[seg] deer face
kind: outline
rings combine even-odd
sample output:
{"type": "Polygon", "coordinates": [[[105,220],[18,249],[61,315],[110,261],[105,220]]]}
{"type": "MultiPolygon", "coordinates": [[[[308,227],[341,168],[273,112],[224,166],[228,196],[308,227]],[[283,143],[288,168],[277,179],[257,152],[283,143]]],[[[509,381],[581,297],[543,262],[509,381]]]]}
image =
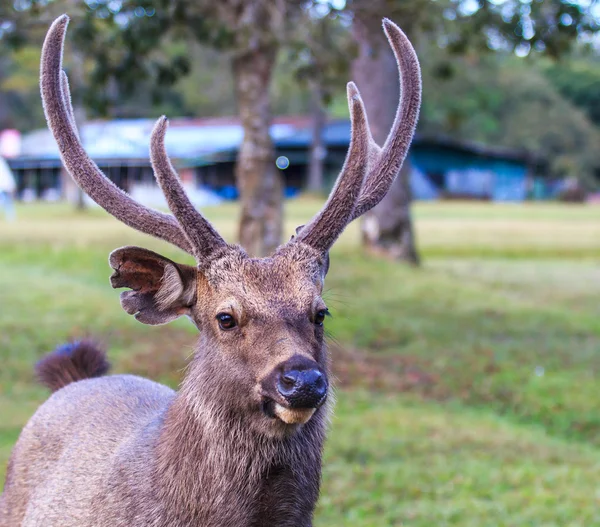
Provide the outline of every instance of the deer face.
{"type": "Polygon", "coordinates": [[[388,191],[400,169],[413,136],[419,112],[421,92],[420,69],[414,49],[400,29],[388,20],[384,20],[384,29],[398,62],[402,96],[390,134],[382,148],[373,141],[360,95],[352,82],[347,87],[352,129],[350,145],[345,163],[327,202],[316,216],[270,258],[252,259],[241,248],[227,244],[204,217],[194,208],[183,188],[165,150],[166,118],[160,118],[152,132],[150,154],[155,175],[173,215],[161,213],[138,203],[109,181],[85,152],[75,126],[67,78],[62,68],[62,54],[68,19],[63,15],[53,23],[47,35],[42,52],[41,89],[46,118],[58,145],[64,165],[81,188],[102,207],[129,226],[172,243],[195,257],[199,266],[181,265],[150,251],[135,247],[125,247],[112,252],[109,261],[115,272],[111,278],[112,286],[131,289],[121,294],[121,304],[126,311],[146,324],[162,324],[183,315],[189,316],[201,331],[201,345],[195,361],[202,369],[194,378],[186,377],[186,382],[202,384],[206,397],[213,395],[214,403],[241,410],[237,415],[261,416],[251,421],[264,429],[268,421],[291,427],[306,422],[327,397],[328,383],[322,324],[326,307],[320,295],[327,270],[329,250],[346,225],[378,204],[388,191]]]}
{"type": "Polygon", "coordinates": [[[231,265],[231,256],[211,267],[204,282],[198,287],[207,291],[207,301],[199,302],[199,319],[215,349],[222,353],[221,359],[229,366],[224,370],[230,373],[232,364],[240,366],[231,387],[247,395],[248,401],[254,408],[259,407],[263,414],[291,425],[305,423],[326,400],[329,386],[323,324],[328,309],[321,296],[322,284],[318,260],[300,258],[300,251],[288,251],[266,259],[251,259],[239,252],[233,255],[235,267],[231,265]]]}
{"type": "Polygon", "coordinates": [[[190,317],[201,332],[198,361],[203,364],[198,369],[203,384],[214,383],[219,385],[209,390],[227,394],[224,404],[254,418],[255,424],[270,432],[305,424],[327,399],[329,388],[327,353],[324,344],[324,320],[329,311],[321,296],[325,262],[308,246],[296,244],[281,250],[271,258],[257,259],[248,257],[240,248],[232,247],[202,269],[178,264],[150,251],[135,247],[123,248],[111,253],[110,264],[116,270],[111,279],[113,287],[127,287],[133,290],[122,293],[121,302],[124,309],[143,323],[161,324],[183,315],[190,317]]]}

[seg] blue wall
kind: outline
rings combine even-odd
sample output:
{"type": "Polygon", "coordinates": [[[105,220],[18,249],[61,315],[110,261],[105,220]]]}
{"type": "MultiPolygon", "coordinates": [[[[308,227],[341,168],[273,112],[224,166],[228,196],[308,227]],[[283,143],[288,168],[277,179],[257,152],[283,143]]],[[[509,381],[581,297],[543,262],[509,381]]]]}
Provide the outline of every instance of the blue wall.
{"type": "MultiPolygon", "coordinates": [[[[442,146],[416,144],[411,148],[411,161],[418,170],[411,178],[420,180],[424,177],[429,180],[438,191],[445,191],[451,194],[457,194],[483,198],[490,198],[497,201],[523,201],[526,197],[526,182],[527,168],[525,162],[492,158],[472,152],[458,150],[442,146]]],[[[412,186],[415,199],[432,199],[436,196],[420,182],[416,184],[414,180],[412,186]],[[424,188],[424,192],[419,191],[424,188]]]]}

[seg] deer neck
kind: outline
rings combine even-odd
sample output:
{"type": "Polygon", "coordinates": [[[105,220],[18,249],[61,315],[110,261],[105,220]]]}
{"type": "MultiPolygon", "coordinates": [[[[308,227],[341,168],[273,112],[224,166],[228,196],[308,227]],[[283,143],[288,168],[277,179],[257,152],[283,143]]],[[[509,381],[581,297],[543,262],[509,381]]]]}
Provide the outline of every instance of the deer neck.
{"type": "Polygon", "coordinates": [[[228,525],[251,526],[264,524],[265,514],[271,519],[275,505],[281,501],[277,495],[287,486],[293,492],[299,478],[312,489],[306,499],[307,504],[302,507],[303,513],[310,515],[317,499],[320,477],[321,455],[325,425],[325,409],[293,436],[281,438],[265,437],[248,426],[245,416],[236,409],[218,405],[218,386],[213,386],[204,376],[209,376],[210,372],[193,373],[197,366],[193,363],[180,391],[166,412],[156,446],[155,488],[166,511],[180,511],[182,524],[200,521],[202,525],[228,525]]]}

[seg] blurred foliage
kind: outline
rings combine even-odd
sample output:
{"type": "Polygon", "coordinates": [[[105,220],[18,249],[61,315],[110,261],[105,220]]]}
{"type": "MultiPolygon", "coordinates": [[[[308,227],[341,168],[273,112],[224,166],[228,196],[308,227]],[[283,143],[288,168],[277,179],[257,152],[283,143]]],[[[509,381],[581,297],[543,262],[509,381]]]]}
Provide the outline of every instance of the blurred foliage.
{"type": "Polygon", "coordinates": [[[544,71],[551,82],[563,96],[584,111],[596,126],[600,126],[600,56],[589,55],[585,57],[575,57],[571,60],[550,64],[544,71]]]}
{"type": "Polygon", "coordinates": [[[293,74],[294,79],[304,87],[309,86],[318,86],[325,104],[330,104],[335,96],[340,92],[340,88],[348,77],[350,60],[355,52],[354,43],[348,29],[348,21],[334,11],[328,11],[321,13],[315,8],[309,5],[304,13],[303,23],[296,26],[290,36],[287,48],[287,55],[293,74]]]}
{"type": "MultiPolygon", "coordinates": [[[[597,11],[599,0],[587,0],[579,2],[571,0],[410,0],[347,0],[342,9],[370,13],[377,19],[386,16],[399,23],[412,39],[419,34],[426,34],[455,54],[462,54],[474,49],[483,50],[514,50],[524,54],[534,51],[543,52],[552,57],[557,58],[570,51],[578,37],[589,39],[600,27],[597,11]]],[[[340,3],[335,0],[329,0],[332,8],[340,3]]]]}
{"type": "MultiPolygon", "coordinates": [[[[589,45],[599,21],[591,15],[600,2],[542,1],[387,0],[309,1],[289,1],[276,4],[286,17],[270,37],[284,45],[278,59],[272,87],[272,104],[275,114],[307,113],[311,86],[318,84],[332,115],[347,116],[344,87],[354,50],[349,28],[354,11],[370,12],[379,26],[381,12],[398,22],[418,45],[423,64],[425,97],[420,129],[424,133],[441,133],[494,145],[524,148],[549,160],[549,174],[556,176],[577,176],[590,181],[598,168],[597,151],[600,116],[600,60],[589,45]]],[[[163,112],[173,116],[232,115],[236,110],[230,59],[252,44],[243,27],[234,33],[228,10],[236,3],[181,0],[175,2],[164,0],[18,0],[0,4],[0,125],[28,129],[44,125],[37,83],[40,44],[47,26],[56,15],[66,10],[75,20],[70,29],[66,68],[70,68],[69,58],[75,51],[83,57],[86,71],[79,86],[75,86],[90,115],[108,115],[113,117],[156,116],[163,112]]]]}
{"type": "Polygon", "coordinates": [[[44,119],[39,92],[39,71],[40,47],[26,46],[14,52],[9,56],[0,56],[0,128],[15,128],[23,130],[28,130],[41,125],[44,119]]]}
{"type": "Polygon", "coordinates": [[[558,93],[541,69],[530,59],[523,60],[501,53],[485,56],[470,54],[462,57],[448,56],[448,52],[432,46],[424,46],[423,56],[429,57],[424,71],[424,101],[419,131],[427,135],[445,134],[458,139],[473,140],[486,144],[526,150],[547,161],[546,175],[554,177],[576,177],[592,186],[598,183],[593,179],[600,171],[600,160],[597,155],[600,138],[600,129],[594,126],[584,111],[575,107],[558,93]]]}
{"type": "MultiPolygon", "coordinates": [[[[122,105],[131,109],[137,103],[141,112],[154,112],[159,105],[166,103],[186,114],[186,106],[175,87],[179,80],[191,74],[191,60],[203,54],[197,50],[200,45],[226,53],[218,58],[211,54],[208,66],[244,55],[248,50],[270,45],[282,39],[287,25],[294,22],[293,9],[297,2],[282,0],[271,2],[254,1],[242,2],[183,0],[175,2],[168,0],[15,0],[0,7],[0,40],[9,49],[17,49],[30,43],[40,47],[44,32],[54,17],[65,11],[77,22],[71,25],[68,38],[72,46],[71,53],[76,53],[87,59],[88,71],[81,83],[73,82],[73,95],[76,100],[80,91],[83,102],[91,115],[119,116],[122,105]],[[264,27],[258,27],[251,22],[257,17],[264,22],[264,27]]],[[[189,87],[184,90],[192,99],[196,98],[189,87]]],[[[218,93],[212,104],[218,106],[221,101],[218,93]]],[[[225,98],[225,103],[231,105],[231,99],[225,98]]]]}

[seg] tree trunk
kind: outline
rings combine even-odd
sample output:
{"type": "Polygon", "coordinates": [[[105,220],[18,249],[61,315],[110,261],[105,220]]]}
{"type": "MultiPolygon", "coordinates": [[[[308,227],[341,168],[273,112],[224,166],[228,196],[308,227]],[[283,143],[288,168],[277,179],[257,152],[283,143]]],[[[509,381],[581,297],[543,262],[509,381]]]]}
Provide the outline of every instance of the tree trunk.
{"type": "Polygon", "coordinates": [[[280,171],[276,169],[274,161],[274,149],[270,135],[271,116],[270,105],[270,81],[276,55],[276,48],[263,48],[259,47],[233,59],[233,64],[238,106],[244,133],[244,137],[237,160],[236,175],[242,205],[239,233],[240,244],[253,256],[266,256],[273,252],[280,244],[282,233],[283,181],[280,171]]]}
{"type": "Polygon", "coordinates": [[[320,85],[315,81],[311,87],[311,106],[312,128],[312,141],[310,153],[308,178],[307,191],[314,193],[319,193],[323,192],[324,183],[323,178],[324,160],[326,156],[326,150],[323,139],[323,133],[326,122],[326,114],[323,102],[323,93],[320,85]]]}
{"type": "MultiPolygon", "coordinates": [[[[359,87],[368,115],[370,125],[375,141],[382,146],[393,123],[399,99],[399,87],[396,61],[381,28],[380,18],[356,12],[353,23],[353,35],[359,46],[358,55],[352,65],[353,78],[359,87]]],[[[374,250],[414,265],[419,265],[419,257],[416,248],[411,215],[410,166],[408,158],[390,190],[379,205],[365,215],[362,225],[363,240],[368,249],[374,250]]]]}

